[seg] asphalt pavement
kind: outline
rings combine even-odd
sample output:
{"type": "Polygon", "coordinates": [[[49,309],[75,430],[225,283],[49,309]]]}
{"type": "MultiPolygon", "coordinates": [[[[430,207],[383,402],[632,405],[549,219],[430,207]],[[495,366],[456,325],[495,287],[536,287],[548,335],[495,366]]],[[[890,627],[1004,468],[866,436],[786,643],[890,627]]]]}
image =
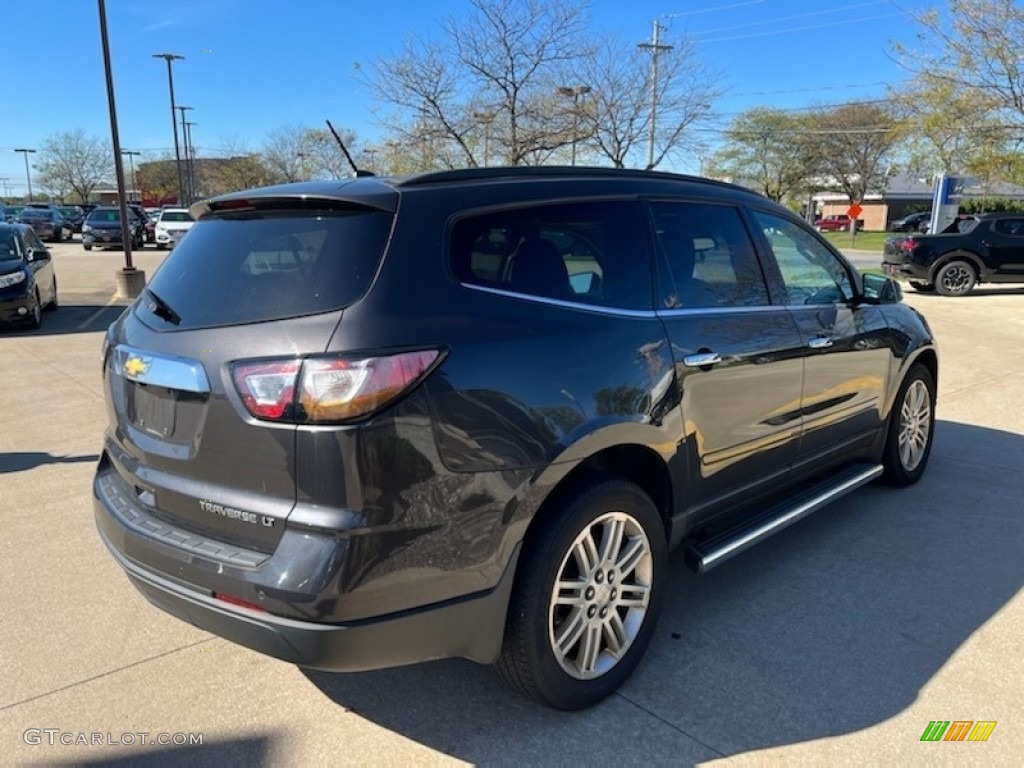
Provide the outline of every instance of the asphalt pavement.
{"type": "MultiPolygon", "coordinates": [[[[148,765],[375,764],[680,765],[706,763],[842,765],[1020,765],[1024,747],[1024,508],[1024,418],[1020,383],[1024,374],[1024,288],[981,289],[961,300],[909,293],[906,300],[927,315],[941,352],[936,441],[926,478],[908,490],[868,486],[704,576],[693,575],[674,557],[665,609],[647,656],[622,691],[590,711],[563,714],[541,708],[507,689],[489,669],[459,659],[377,672],[341,675],[304,671],[206,634],[153,608],[133,589],[99,540],[92,519],[90,483],[106,419],[100,390],[100,334],[123,308],[111,298],[121,252],[85,253],[77,242],[53,247],[63,306],[35,332],[0,330],[0,494],[5,522],[0,547],[0,764],[53,763],[148,765]],[[996,721],[987,742],[921,742],[921,736],[932,720],[996,721]]],[[[148,247],[135,260],[150,275],[165,255],[148,247]]],[[[863,266],[878,255],[851,254],[863,266]]]]}

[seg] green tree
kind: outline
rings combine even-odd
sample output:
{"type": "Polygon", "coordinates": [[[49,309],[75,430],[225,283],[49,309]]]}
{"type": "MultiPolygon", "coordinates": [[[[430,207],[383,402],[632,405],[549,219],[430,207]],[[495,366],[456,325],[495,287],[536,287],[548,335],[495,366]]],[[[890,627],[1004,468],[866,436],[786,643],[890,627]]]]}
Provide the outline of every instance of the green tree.
{"type": "Polygon", "coordinates": [[[868,193],[883,190],[887,182],[887,173],[903,135],[903,127],[890,107],[883,104],[854,102],[840,106],[821,108],[807,115],[805,125],[800,133],[800,152],[810,167],[817,169],[821,186],[837,188],[845,193],[852,202],[862,202],[868,193]]]}
{"type": "Polygon", "coordinates": [[[757,107],[741,114],[734,119],[724,134],[724,146],[711,158],[711,170],[714,175],[730,177],[734,181],[753,187],[770,199],[780,202],[790,199],[805,189],[815,169],[809,166],[805,149],[805,133],[810,122],[805,116],[766,107],[757,107]]]}

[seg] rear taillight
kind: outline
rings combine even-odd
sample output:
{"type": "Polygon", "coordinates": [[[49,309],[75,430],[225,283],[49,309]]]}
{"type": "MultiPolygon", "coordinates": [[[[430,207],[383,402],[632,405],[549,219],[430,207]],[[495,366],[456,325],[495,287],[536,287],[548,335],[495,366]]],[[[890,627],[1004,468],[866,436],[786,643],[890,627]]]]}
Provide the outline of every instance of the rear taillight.
{"type": "Polygon", "coordinates": [[[234,382],[246,407],[254,417],[271,420],[291,420],[295,389],[296,379],[301,367],[301,360],[288,360],[237,364],[232,371],[234,382]]]}
{"type": "Polygon", "coordinates": [[[361,418],[379,409],[405,392],[422,378],[440,356],[437,349],[366,358],[319,357],[301,360],[246,362],[235,364],[232,369],[233,379],[247,409],[255,417],[266,420],[311,423],[335,423],[361,418]]]}
{"type": "Polygon", "coordinates": [[[913,237],[909,237],[900,243],[900,247],[907,252],[911,252],[915,249],[918,244],[916,240],[913,237]]]}

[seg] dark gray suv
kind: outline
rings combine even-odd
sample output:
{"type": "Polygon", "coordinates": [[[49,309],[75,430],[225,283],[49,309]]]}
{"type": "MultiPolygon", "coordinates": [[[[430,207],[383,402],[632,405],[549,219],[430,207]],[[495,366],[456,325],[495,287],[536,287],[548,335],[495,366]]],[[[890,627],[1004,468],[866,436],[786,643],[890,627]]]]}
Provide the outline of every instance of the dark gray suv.
{"type": "Polygon", "coordinates": [[[668,550],[681,546],[691,567],[705,571],[829,502],[875,479],[908,486],[924,472],[932,441],[938,358],[929,328],[887,277],[859,274],[822,238],[787,210],[740,187],[670,174],[603,169],[501,168],[287,185],[236,193],[192,206],[196,225],[105,337],[103,372],[109,423],[94,484],[95,514],[101,537],[136,586],[156,605],[186,621],[264,653],[312,668],[359,671],[457,655],[495,666],[509,682],[545,704],[567,709],[589,706],[615,690],[630,674],[650,641],[666,591],[668,550]]]}

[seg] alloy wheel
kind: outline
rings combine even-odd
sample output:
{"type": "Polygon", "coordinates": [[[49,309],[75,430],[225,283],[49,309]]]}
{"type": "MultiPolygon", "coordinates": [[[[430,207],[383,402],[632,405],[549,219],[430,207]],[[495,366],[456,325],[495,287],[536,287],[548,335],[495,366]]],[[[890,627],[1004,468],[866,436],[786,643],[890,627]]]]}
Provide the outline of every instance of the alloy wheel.
{"type": "Polygon", "coordinates": [[[942,285],[946,292],[950,294],[958,294],[965,293],[973,287],[974,279],[969,267],[961,264],[952,264],[943,271],[941,278],[942,285]]]}
{"type": "Polygon", "coordinates": [[[577,536],[562,561],[551,594],[548,625],[548,637],[553,655],[565,672],[578,680],[588,680],[606,674],[623,658],[638,635],[648,613],[654,569],[651,545],[641,523],[625,512],[609,512],[595,519],[577,536]]]}
{"type": "Polygon", "coordinates": [[[917,378],[908,388],[901,407],[898,440],[900,460],[905,470],[911,472],[917,468],[926,454],[931,426],[931,397],[925,382],[917,378]]]}

